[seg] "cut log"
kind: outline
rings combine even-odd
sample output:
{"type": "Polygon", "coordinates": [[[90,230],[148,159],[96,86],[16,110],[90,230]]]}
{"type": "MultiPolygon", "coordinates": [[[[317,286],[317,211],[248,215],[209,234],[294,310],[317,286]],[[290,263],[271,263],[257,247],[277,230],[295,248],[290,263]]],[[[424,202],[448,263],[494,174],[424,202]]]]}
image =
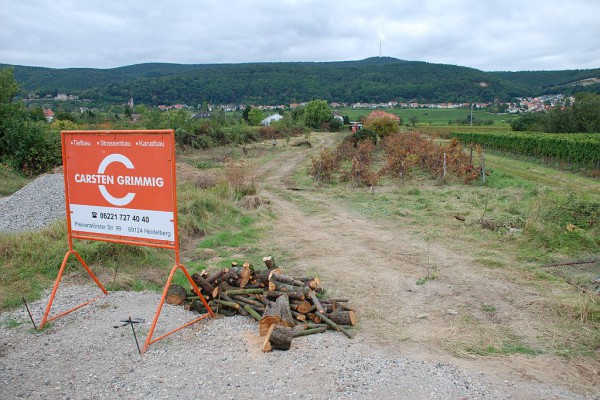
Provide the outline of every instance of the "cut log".
{"type": "Polygon", "coordinates": [[[261,319],[261,315],[254,309],[253,309],[251,305],[247,304],[246,303],[243,307],[248,314],[250,314],[258,323],[261,319]]]}
{"type": "Polygon", "coordinates": [[[187,293],[186,289],[182,286],[177,284],[171,284],[168,289],[166,299],[167,304],[176,305],[180,305],[184,303],[186,298],[187,293]]]}
{"type": "Polygon", "coordinates": [[[285,351],[290,349],[293,337],[293,331],[289,328],[273,325],[271,325],[268,330],[263,345],[262,352],[269,352],[273,350],[281,350],[285,351]]]}
{"type": "Polygon", "coordinates": [[[284,295],[288,296],[289,299],[299,300],[303,300],[306,298],[303,292],[290,292],[270,291],[266,291],[262,294],[269,299],[276,299],[281,296],[284,295]]]}
{"type": "Polygon", "coordinates": [[[349,302],[349,299],[333,298],[325,300],[321,300],[322,303],[345,303],[349,302]]]}
{"type": "Polygon", "coordinates": [[[240,279],[239,286],[240,288],[244,288],[248,283],[251,279],[252,275],[252,270],[251,266],[248,262],[244,262],[242,270],[240,274],[240,279]]]}
{"type": "Polygon", "coordinates": [[[346,311],[338,308],[331,313],[327,314],[327,317],[334,322],[339,325],[345,325],[356,326],[357,320],[354,311],[346,311]]]}
{"type": "Polygon", "coordinates": [[[320,283],[320,282],[319,278],[315,277],[309,282],[307,286],[312,290],[316,290],[318,287],[320,283]]]}
{"type": "Polygon", "coordinates": [[[267,257],[263,257],[263,261],[268,270],[272,270],[272,269],[276,268],[275,259],[271,256],[265,256],[267,257]]]}
{"type": "Polygon", "coordinates": [[[317,277],[312,278],[304,277],[302,278],[295,278],[300,281],[301,281],[312,290],[314,290],[319,286],[320,282],[319,278],[317,277]]]}
{"type": "Polygon", "coordinates": [[[270,326],[265,334],[260,336],[265,336],[265,337],[262,348],[262,352],[270,352],[272,351],[272,347],[270,343],[270,338],[272,334],[272,331],[276,328],[274,324],[270,326]]]}
{"type": "Polygon", "coordinates": [[[261,294],[263,295],[257,295],[259,296],[258,300],[263,304],[266,306],[268,306],[270,304],[270,300],[267,298],[266,293],[261,294]]]}
{"type": "Polygon", "coordinates": [[[216,299],[215,298],[214,302],[222,306],[230,307],[231,308],[236,309],[236,310],[240,308],[240,305],[236,302],[232,302],[224,300],[216,299]]]}
{"type": "Polygon", "coordinates": [[[304,314],[308,313],[310,309],[312,306],[310,302],[306,301],[301,301],[295,300],[290,304],[290,308],[294,311],[304,314]]]}
{"type": "Polygon", "coordinates": [[[256,294],[260,294],[264,293],[264,289],[258,288],[254,289],[229,289],[221,293],[225,293],[227,295],[235,295],[256,294]]]}
{"type": "Polygon", "coordinates": [[[289,299],[287,295],[278,296],[277,301],[269,303],[259,323],[259,330],[260,336],[264,336],[271,325],[276,324],[291,327],[295,325],[294,319],[289,308],[289,299]]]}
{"type": "Polygon", "coordinates": [[[302,336],[305,336],[318,333],[323,333],[327,331],[327,326],[323,326],[325,327],[320,327],[314,328],[298,331],[296,331],[292,333],[292,337],[294,338],[302,336]]]}
{"type": "Polygon", "coordinates": [[[245,289],[258,288],[264,288],[265,286],[264,284],[260,283],[249,283],[244,287],[245,289]]]}
{"type": "Polygon", "coordinates": [[[299,292],[304,294],[305,296],[309,294],[310,290],[308,287],[300,287],[276,281],[270,281],[268,287],[270,291],[291,292],[299,292]]]}
{"type": "Polygon", "coordinates": [[[238,284],[238,282],[241,278],[241,275],[243,268],[236,265],[237,266],[232,266],[229,270],[223,277],[223,281],[235,286],[239,285],[238,284]]]}
{"type": "Polygon", "coordinates": [[[214,288],[205,278],[200,275],[202,274],[194,273],[191,277],[194,282],[201,290],[204,294],[207,294],[212,295],[214,288]]]}
{"type": "Polygon", "coordinates": [[[324,327],[327,329],[329,326],[326,324],[310,322],[308,322],[306,323],[307,329],[320,328],[324,327]]]}
{"type": "Polygon", "coordinates": [[[222,282],[220,285],[213,290],[212,295],[213,298],[218,298],[220,293],[225,292],[229,290],[237,290],[240,288],[231,285],[227,282],[222,282]]]}
{"type": "Polygon", "coordinates": [[[316,310],[321,313],[325,313],[325,311],[318,298],[315,292],[314,291],[310,291],[309,296],[314,306],[315,305],[316,306],[316,310]]]}
{"type": "Polygon", "coordinates": [[[274,268],[276,269],[270,270],[268,269],[259,271],[258,274],[258,281],[264,285],[265,286],[267,286],[269,282],[269,278],[272,273],[277,273],[282,274],[282,270],[278,268],[274,268]]]}
{"type": "Polygon", "coordinates": [[[207,311],[202,301],[198,299],[199,300],[193,300],[190,305],[190,309],[199,313],[199,314],[203,314],[207,313],[207,311]]]}
{"type": "Polygon", "coordinates": [[[297,320],[302,322],[306,321],[306,316],[303,314],[295,311],[291,311],[292,316],[297,320]]]}
{"type": "Polygon", "coordinates": [[[242,302],[251,305],[255,308],[257,307],[262,309],[263,310],[265,309],[265,305],[262,303],[258,301],[245,296],[239,295],[233,295],[232,298],[236,300],[238,302],[242,302]]]}
{"type": "Polygon", "coordinates": [[[319,312],[315,312],[316,316],[321,318],[321,320],[335,330],[341,332],[349,338],[352,339],[353,335],[343,328],[331,320],[321,313],[319,312]]]}
{"type": "Polygon", "coordinates": [[[239,305],[241,307],[235,307],[239,314],[243,316],[247,316],[249,315],[243,308],[243,304],[242,304],[224,293],[220,293],[220,297],[218,300],[222,301],[226,301],[228,303],[220,303],[223,305],[228,306],[229,303],[233,304],[235,303],[239,305]]]}
{"type": "MultiPolygon", "coordinates": [[[[200,300],[200,297],[195,295],[189,295],[189,293],[187,297],[186,295],[186,302],[190,302],[194,300],[200,300]]],[[[203,296],[203,298],[207,301],[208,301],[212,298],[209,296],[203,296]]]]}
{"type": "MultiPolygon", "coordinates": [[[[216,308],[216,311],[213,311],[216,313],[225,316],[233,316],[237,315],[237,311],[232,309],[226,308],[216,308]]],[[[215,310],[215,308],[213,308],[211,309],[215,310]]]]}
{"type": "Polygon", "coordinates": [[[224,268],[220,270],[215,272],[207,277],[206,279],[211,285],[216,283],[220,283],[220,279],[228,272],[228,268],[224,268]]]}
{"type": "Polygon", "coordinates": [[[317,324],[321,323],[321,318],[314,313],[310,312],[310,313],[305,314],[310,321],[317,324]]]}
{"type": "Polygon", "coordinates": [[[269,280],[275,281],[291,285],[298,286],[302,287],[305,286],[304,282],[295,279],[283,274],[279,273],[272,272],[270,275],[269,280]]]}

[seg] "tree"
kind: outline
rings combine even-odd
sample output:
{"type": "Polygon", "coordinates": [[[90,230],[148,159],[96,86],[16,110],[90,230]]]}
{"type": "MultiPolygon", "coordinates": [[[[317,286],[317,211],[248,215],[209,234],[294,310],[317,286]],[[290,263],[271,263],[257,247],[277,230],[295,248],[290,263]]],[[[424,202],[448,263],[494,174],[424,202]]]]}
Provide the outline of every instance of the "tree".
{"type": "Polygon", "coordinates": [[[5,68],[0,70],[0,104],[11,104],[18,91],[18,84],[14,78],[13,69],[11,66],[10,68],[5,68]]]}
{"type": "Polygon", "coordinates": [[[251,126],[256,126],[260,125],[261,121],[265,118],[262,110],[258,108],[254,107],[252,107],[249,112],[248,115],[248,121],[251,126]]]}
{"type": "Polygon", "coordinates": [[[247,105],[244,110],[242,114],[242,119],[246,121],[247,122],[249,121],[248,116],[249,118],[249,113],[252,108],[250,105],[247,105]]]}
{"type": "Polygon", "coordinates": [[[13,99],[18,91],[18,86],[13,74],[13,68],[0,69],[0,160],[9,153],[8,147],[8,134],[19,127],[22,117],[22,113],[19,104],[13,103],[13,99]]]}
{"type": "Polygon", "coordinates": [[[589,93],[578,93],[572,106],[566,106],[562,108],[556,108],[547,113],[540,113],[538,114],[528,113],[510,123],[512,129],[516,131],[542,131],[554,133],[595,133],[600,132],[600,95],[589,93]]]}
{"type": "Polygon", "coordinates": [[[304,112],[305,123],[309,128],[317,129],[321,127],[323,123],[329,122],[332,113],[329,106],[325,100],[313,100],[308,103],[305,107],[304,112]]]}
{"type": "Polygon", "coordinates": [[[600,132],[600,95],[591,93],[580,93],[575,96],[575,101],[572,106],[574,117],[577,125],[576,132],[592,133],[596,133],[600,132]]]}
{"type": "Polygon", "coordinates": [[[544,131],[544,126],[546,118],[546,114],[540,113],[526,113],[522,115],[522,116],[511,121],[509,123],[513,131],[544,131]]]}
{"type": "Polygon", "coordinates": [[[364,128],[375,132],[379,137],[383,139],[384,137],[397,132],[399,128],[399,124],[397,120],[387,115],[380,115],[376,116],[370,116],[365,119],[363,125],[364,128]]]}
{"type": "Polygon", "coordinates": [[[305,107],[295,107],[291,112],[291,118],[293,122],[300,125],[304,125],[305,107]]]}

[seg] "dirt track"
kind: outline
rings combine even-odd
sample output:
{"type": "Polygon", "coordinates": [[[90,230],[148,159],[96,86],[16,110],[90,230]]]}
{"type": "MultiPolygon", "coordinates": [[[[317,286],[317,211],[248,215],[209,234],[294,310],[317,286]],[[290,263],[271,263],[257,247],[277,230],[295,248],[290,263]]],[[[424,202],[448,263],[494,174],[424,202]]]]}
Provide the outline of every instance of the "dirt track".
{"type": "Polygon", "coordinates": [[[468,253],[472,246],[466,242],[460,251],[452,250],[439,241],[429,243],[410,234],[400,219],[382,221],[370,219],[344,209],[335,198],[320,190],[292,190],[291,174],[299,167],[309,154],[315,154],[322,146],[331,144],[331,139],[318,135],[316,142],[322,143],[310,150],[293,149],[259,168],[261,192],[270,198],[277,219],[270,228],[269,243],[274,253],[286,254],[286,267],[299,272],[319,275],[324,285],[334,293],[351,299],[359,314],[361,335],[375,346],[420,359],[451,362],[468,370],[480,372],[499,380],[511,379],[520,382],[527,398],[526,389],[556,384],[600,394],[600,365],[575,359],[568,360],[554,356],[513,354],[500,357],[476,357],[463,351],[468,345],[495,344],[501,335],[518,337],[522,342],[535,344],[538,340],[551,340],[553,327],[546,318],[548,299],[517,279],[507,270],[495,270],[477,265],[468,253]],[[427,274],[427,264],[442,266],[439,278],[417,286],[418,279],[427,274]],[[493,304],[497,310],[492,316],[480,309],[483,304],[493,304]]]}

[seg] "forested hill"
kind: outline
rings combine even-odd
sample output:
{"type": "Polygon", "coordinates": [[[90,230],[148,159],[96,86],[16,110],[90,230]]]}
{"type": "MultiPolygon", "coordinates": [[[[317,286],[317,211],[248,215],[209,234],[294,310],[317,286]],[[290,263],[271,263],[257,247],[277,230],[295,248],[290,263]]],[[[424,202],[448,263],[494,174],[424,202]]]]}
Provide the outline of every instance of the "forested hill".
{"type": "Polygon", "coordinates": [[[568,94],[580,91],[600,92],[600,69],[586,70],[508,72],[486,72],[467,67],[402,60],[386,57],[376,57],[358,61],[332,62],[303,62],[188,65],[151,63],[108,69],[75,68],[71,69],[55,69],[35,67],[15,66],[14,72],[23,96],[33,92],[42,96],[60,93],[72,94],[104,103],[124,103],[132,96],[136,102],[154,105],[180,103],[195,105],[205,101],[212,103],[286,104],[317,99],[349,103],[354,102],[414,101],[423,102],[488,102],[498,99],[554,93],[568,94]]]}

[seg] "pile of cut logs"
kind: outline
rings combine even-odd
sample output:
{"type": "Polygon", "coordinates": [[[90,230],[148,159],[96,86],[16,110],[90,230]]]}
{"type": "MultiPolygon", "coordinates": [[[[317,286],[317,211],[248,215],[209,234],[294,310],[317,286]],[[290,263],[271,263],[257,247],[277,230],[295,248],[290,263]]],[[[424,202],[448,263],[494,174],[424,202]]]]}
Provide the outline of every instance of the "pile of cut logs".
{"type": "MultiPolygon", "coordinates": [[[[347,306],[348,299],[327,299],[324,290],[319,286],[319,278],[293,278],[286,275],[276,265],[273,256],[263,257],[267,269],[255,270],[251,264],[245,263],[240,266],[233,262],[231,268],[225,268],[210,274],[205,271],[193,274],[191,278],[198,287],[204,299],[215,313],[227,316],[238,315],[250,316],[259,322],[259,335],[265,337],[262,351],[267,352],[273,350],[289,350],[293,338],[333,330],[341,332],[351,339],[353,335],[350,330],[356,325],[357,321],[354,311],[347,306]]],[[[167,304],[184,305],[189,309],[201,313],[207,312],[203,302],[193,291],[189,292],[181,285],[173,284],[169,288],[166,300],[167,304]]]]}

